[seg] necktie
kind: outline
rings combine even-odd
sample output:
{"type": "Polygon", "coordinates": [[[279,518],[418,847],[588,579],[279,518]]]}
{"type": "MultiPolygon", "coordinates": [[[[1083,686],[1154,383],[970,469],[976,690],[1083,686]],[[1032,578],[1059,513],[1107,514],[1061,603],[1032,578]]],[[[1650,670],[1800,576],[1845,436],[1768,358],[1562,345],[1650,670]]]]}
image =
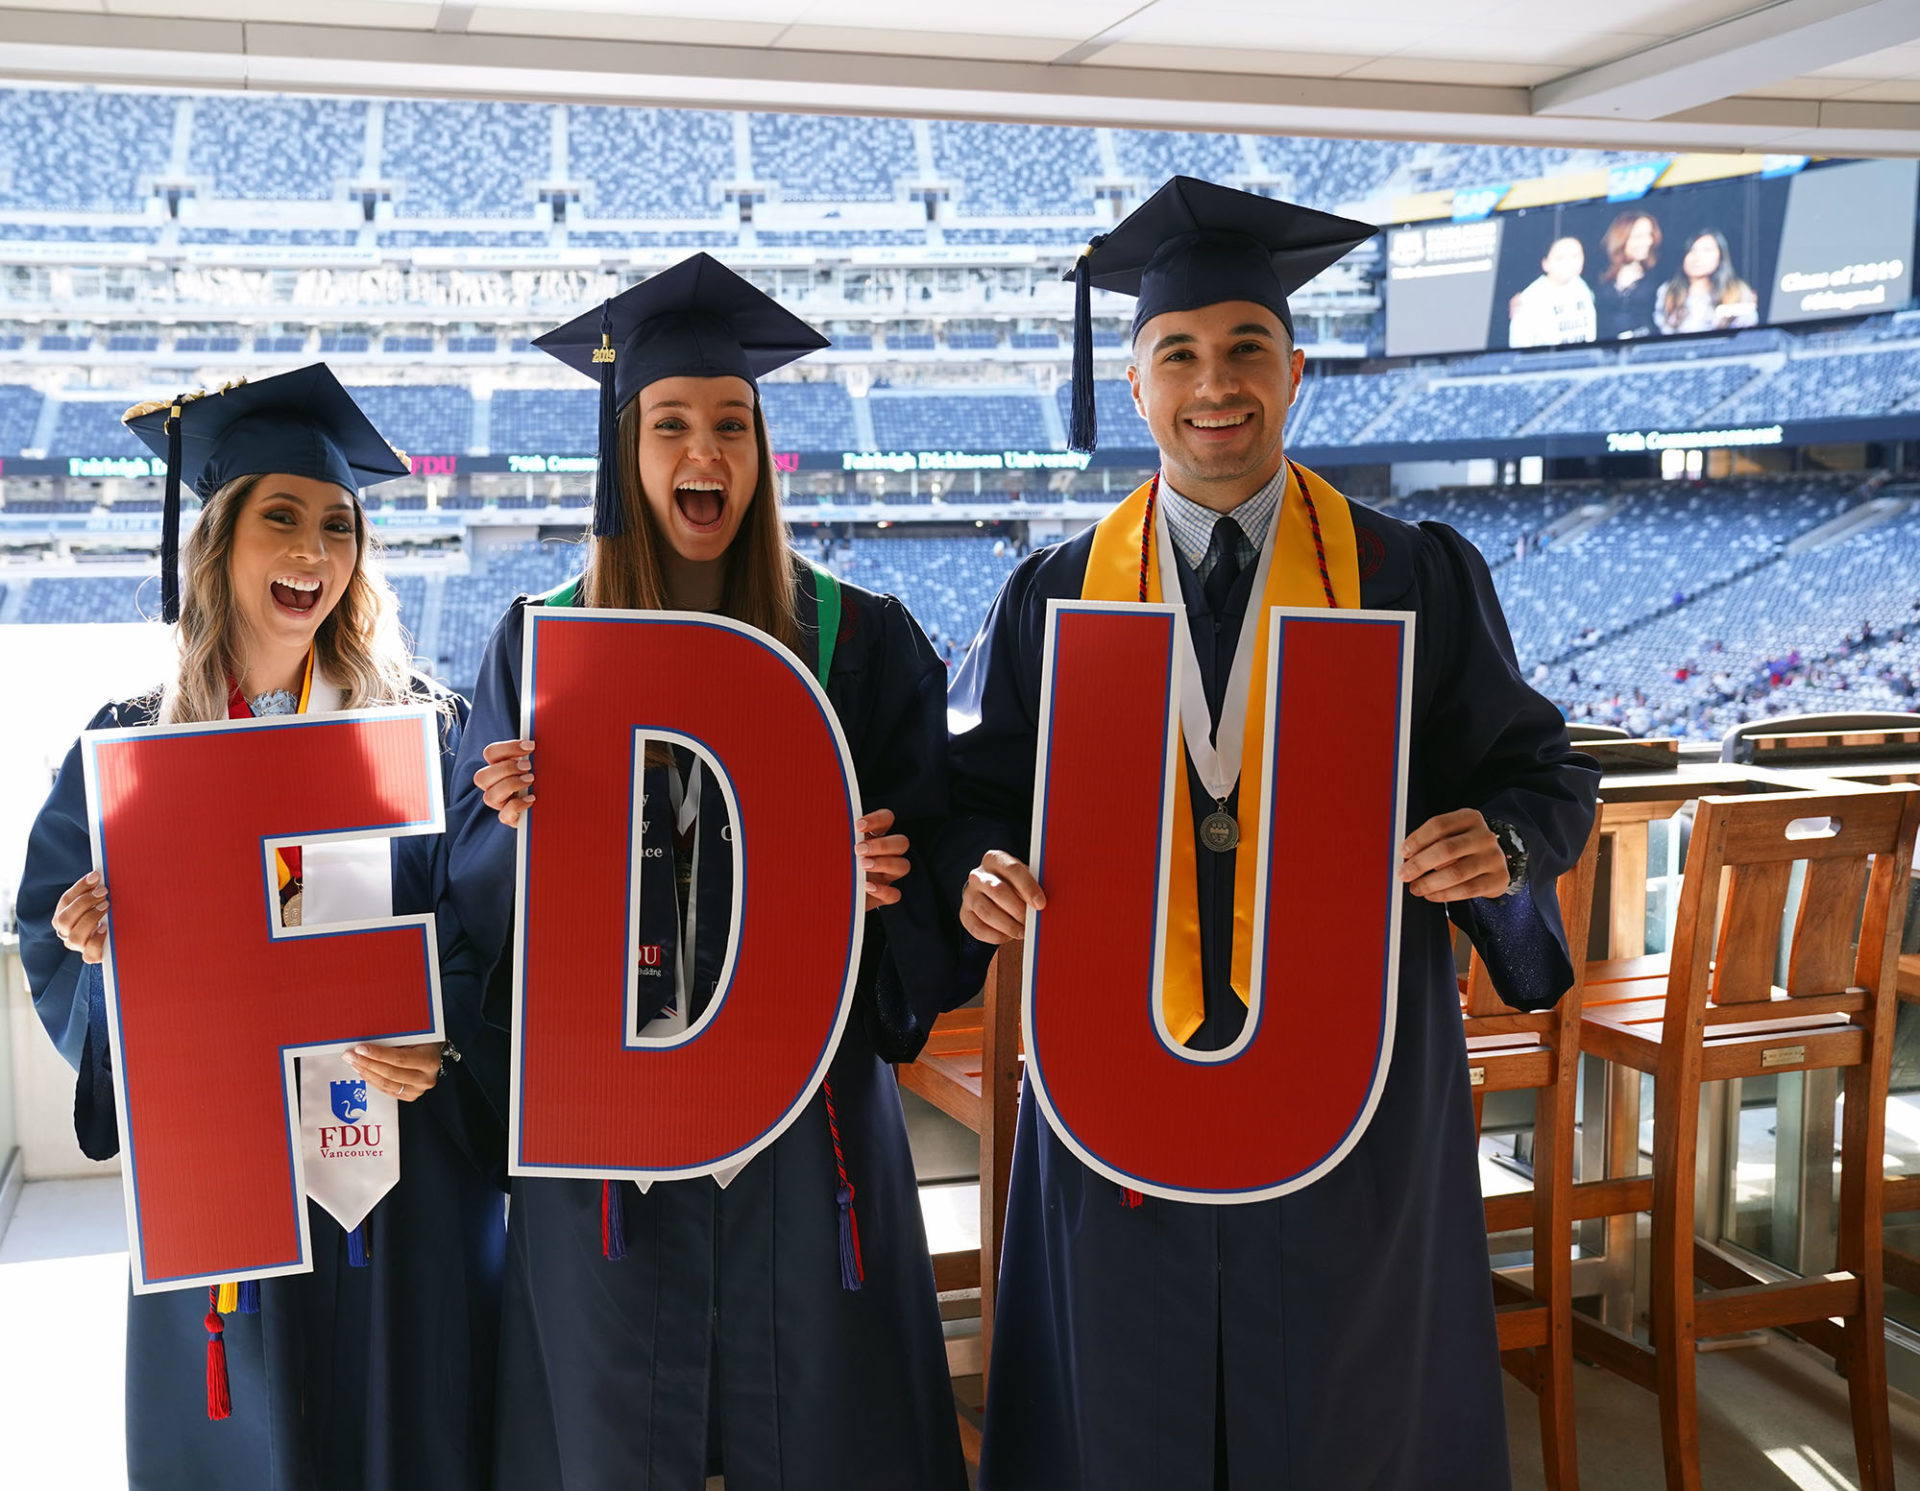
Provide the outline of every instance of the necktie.
{"type": "Polygon", "coordinates": [[[1242,533],[1236,521],[1230,516],[1222,516],[1217,520],[1212,533],[1207,554],[1203,560],[1203,591],[1210,611],[1217,617],[1223,609],[1226,601],[1243,568],[1241,554],[1242,533]]]}

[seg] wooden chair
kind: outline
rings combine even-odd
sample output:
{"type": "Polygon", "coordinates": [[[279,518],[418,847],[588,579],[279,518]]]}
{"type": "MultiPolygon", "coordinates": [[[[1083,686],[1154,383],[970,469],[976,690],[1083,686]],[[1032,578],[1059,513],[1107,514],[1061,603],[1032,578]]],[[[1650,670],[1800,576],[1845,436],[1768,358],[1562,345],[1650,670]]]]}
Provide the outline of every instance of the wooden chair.
{"type": "Polygon", "coordinates": [[[1896,970],[1910,864],[1920,817],[1920,789],[1892,787],[1735,798],[1703,796],[1692,835],[1671,956],[1589,968],[1580,1042],[1588,1052],[1656,1078],[1653,1176],[1596,1183],[1597,1197],[1575,1197],[1576,1216],[1652,1211],[1651,1348],[1613,1327],[1577,1315],[1575,1350],[1658,1394],[1667,1484],[1676,1491],[1700,1488],[1695,1359],[1699,1339],[1770,1327],[1785,1327],[1834,1356],[1847,1375],[1862,1488],[1891,1491],[1893,1484],[1885,1359],[1881,1235],[1885,1109],[1896,1008],[1896,970]],[[1693,1236],[1700,1090],[1707,1082],[1823,1069],[1841,1070],[1845,1095],[1837,1268],[1821,1276],[1771,1283],[1693,1236]],[[1807,862],[1785,989],[1772,983],[1792,864],[1807,862]],[[1822,833],[1806,835],[1795,825],[1828,824],[1822,833]],[[1696,1279],[1712,1287],[1696,1298],[1696,1279]]]}
{"type": "MultiPolygon", "coordinates": [[[[990,963],[980,1005],[939,1015],[924,1051],[915,1062],[895,1068],[900,1086],[915,1093],[979,1136],[980,1249],[934,1255],[936,1287],[943,1292],[978,1288],[980,1292],[979,1372],[984,1384],[991,1358],[994,1304],[1018,1110],[1022,1052],[1020,1024],[1023,943],[1005,945],[990,963]]],[[[975,1425],[962,1416],[962,1440],[969,1461],[978,1463],[979,1443],[975,1425]]]]}
{"type": "Polygon", "coordinates": [[[1553,1009],[1523,1014],[1503,1004],[1477,951],[1472,955],[1462,1001],[1477,1130],[1485,1093],[1535,1089],[1534,1182],[1531,1192],[1488,1198],[1486,1205],[1489,1232],[1533,1231],[1533,1264],[1530,1290],[1497,1273],[1493,1274],[1500,1347],[1505,1368],[1537,1394],[1548,1491],[1578,1491],[1572,1375],[1572,1304],[1570,1254],[1573,1227],[1572,1186],[1581,999],[1600,838],[1598,815],[1579,862],[1560,877],[1557,888],[1576,981],[1553,1009]]]}
{"type": "MultiPolygon", "coordinates": [[[[1883,1268],[1887,1284],[1920,1295],[1920,1257],[1886,1245],[1883,1249],[1883,1268]]],[[[1920,1212],[1920,1173],[1886,1179],[1884,1183],[1883,1213],[1920,1212]]],[[[1920,1004],[1920,952],[1902,954],[1898,960],[1897,993],[1902,1001],[1920,1004]]]]}

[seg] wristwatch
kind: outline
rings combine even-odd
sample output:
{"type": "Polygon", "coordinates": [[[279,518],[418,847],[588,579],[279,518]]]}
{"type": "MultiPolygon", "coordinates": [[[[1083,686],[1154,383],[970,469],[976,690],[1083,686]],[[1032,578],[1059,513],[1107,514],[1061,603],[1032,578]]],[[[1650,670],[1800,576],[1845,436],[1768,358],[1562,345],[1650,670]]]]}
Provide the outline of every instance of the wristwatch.
{"type": "Polygon", "coordinates": [[[1517,895],[1527,884],[1528,852],[1524,841],[1514,825],[1500,820],[1487,820],[1487,827],[1495,836],[1504,855],[1509,876],[1509,884],[1503,896],[1517,895]]]}

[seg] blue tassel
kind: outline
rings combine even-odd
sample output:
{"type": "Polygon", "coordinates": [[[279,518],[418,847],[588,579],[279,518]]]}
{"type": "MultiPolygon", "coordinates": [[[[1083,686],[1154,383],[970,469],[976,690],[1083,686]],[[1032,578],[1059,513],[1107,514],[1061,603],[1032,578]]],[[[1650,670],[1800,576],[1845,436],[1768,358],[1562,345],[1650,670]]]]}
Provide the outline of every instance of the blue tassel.
{"type": "Polygon", "coordinates": [[[621,1182],[603,1181],[602,1204],[602,1232],[603,1254],[609,1261],[622,1261],[627,1255],[627,1240],[621,1182]]]}
{"type": "Polygon", "coordinates": [[[864,1273],[857,1222],[853,1206],[854,1194],[850,1184],[842,1183],[837,1190],[837,1202],[839,1214],[839,1249],[842,1288],[847,1291],[858,1291],[863,1287],[864,1273]]]}
{"type": "Polygon", "coordinates": [[[619,536],[624,530],[618,475],[615,351],[611,342],[611,320],[610,301],[603,304],[601,324],[602,345],[592,353],[599,377],[598,453],[592,526],[593,535],[605,537],[619,536]]]}
{"type": "Polygon", "coordinates": [[[365,1221],[348,1231],[347,1240],[349,1266],[362,1268],[368,1265],[368,1253],[365,1221]]]}
{"type": "Polygon", "coordinates": [[[260,1310],[260,1286],[258,1280],[241,1280],[238,1285],[237,1298],[237,1312],[241,1314],[258,1314],[260,1310]]]}
{"type": "Polygon", "coordinates": [[[1097,445],[1097,419],[1090,305],[1090,259],[1092,251],[1104,240],[1097,236],[1077,260],[1073,273],[1075,290],[1074,335],[1071,368],[1069,446],[1072,451],[1091,454],[1097,445]]]}
{"type": "Polygon", "coordinates": [[[168,436],[167,472],[165,480],[160,558],[161,612],[163,623],[178,623],[180,612],[179,563],[179,537],[181,518],[182,405],[176,401],[164,426],[168,436]]]}

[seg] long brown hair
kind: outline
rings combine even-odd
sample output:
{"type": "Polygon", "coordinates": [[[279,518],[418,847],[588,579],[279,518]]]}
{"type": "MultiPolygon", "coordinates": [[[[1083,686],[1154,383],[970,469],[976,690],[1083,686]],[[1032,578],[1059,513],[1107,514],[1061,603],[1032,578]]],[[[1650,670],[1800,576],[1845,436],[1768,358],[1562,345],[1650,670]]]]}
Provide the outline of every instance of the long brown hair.
{"type": "MultiPolygon", "coordinates": [[[[161,720],[167,724],[227,719],[230,681],[237,679],[245,692],[248,683],[241,675],[246,623],[235,601],[228,562],[238,521],[262,476],[248,474],[225,484],[206,500],[199,520],[182,549],[181,613],[176,632],[180,658],[177,677],[163,690],[161,720]]],[[[343,709],[407,703],[411,695],[410,647],[398,621],[398,602],[379,562],[380,545],[355,497],[356,562],[343,594],[314,634],[315,670],[344,691],[343,709]]]]}
{"type": "Polygon", "coordinates": [[[1651,230],[1649,248],[1642,265],[1643,273],[1649,273],[1656,266],[1663,238],[1658,221],[1648,212],[1629,209],[1616,216],[1604,235],[1602,247],[1610,262],[1600,277],[1604,284],[1615,281],[1626,263],[1626,246],[1636,225],[1644,219],[1651,230]]]}
{"type": "MultiPolygon", "coordinates": [[[[763,412],[756,396],[752,419],[760,467],[751,505],[727,551],[720,613],[761,630],[798,655],[800,642],[795,575],[796,558],[780,507],[773,457],[763,412]]],[[[657,526],[642,486],[639,469],[640,411],[636,398],[618,416],[619,484],[625,522],[621,536],[591,538],[582,580],[581,600],[588,606],[617,609],[666,609],[670,606],[660,554],[669,541],[657,526]]]]}

